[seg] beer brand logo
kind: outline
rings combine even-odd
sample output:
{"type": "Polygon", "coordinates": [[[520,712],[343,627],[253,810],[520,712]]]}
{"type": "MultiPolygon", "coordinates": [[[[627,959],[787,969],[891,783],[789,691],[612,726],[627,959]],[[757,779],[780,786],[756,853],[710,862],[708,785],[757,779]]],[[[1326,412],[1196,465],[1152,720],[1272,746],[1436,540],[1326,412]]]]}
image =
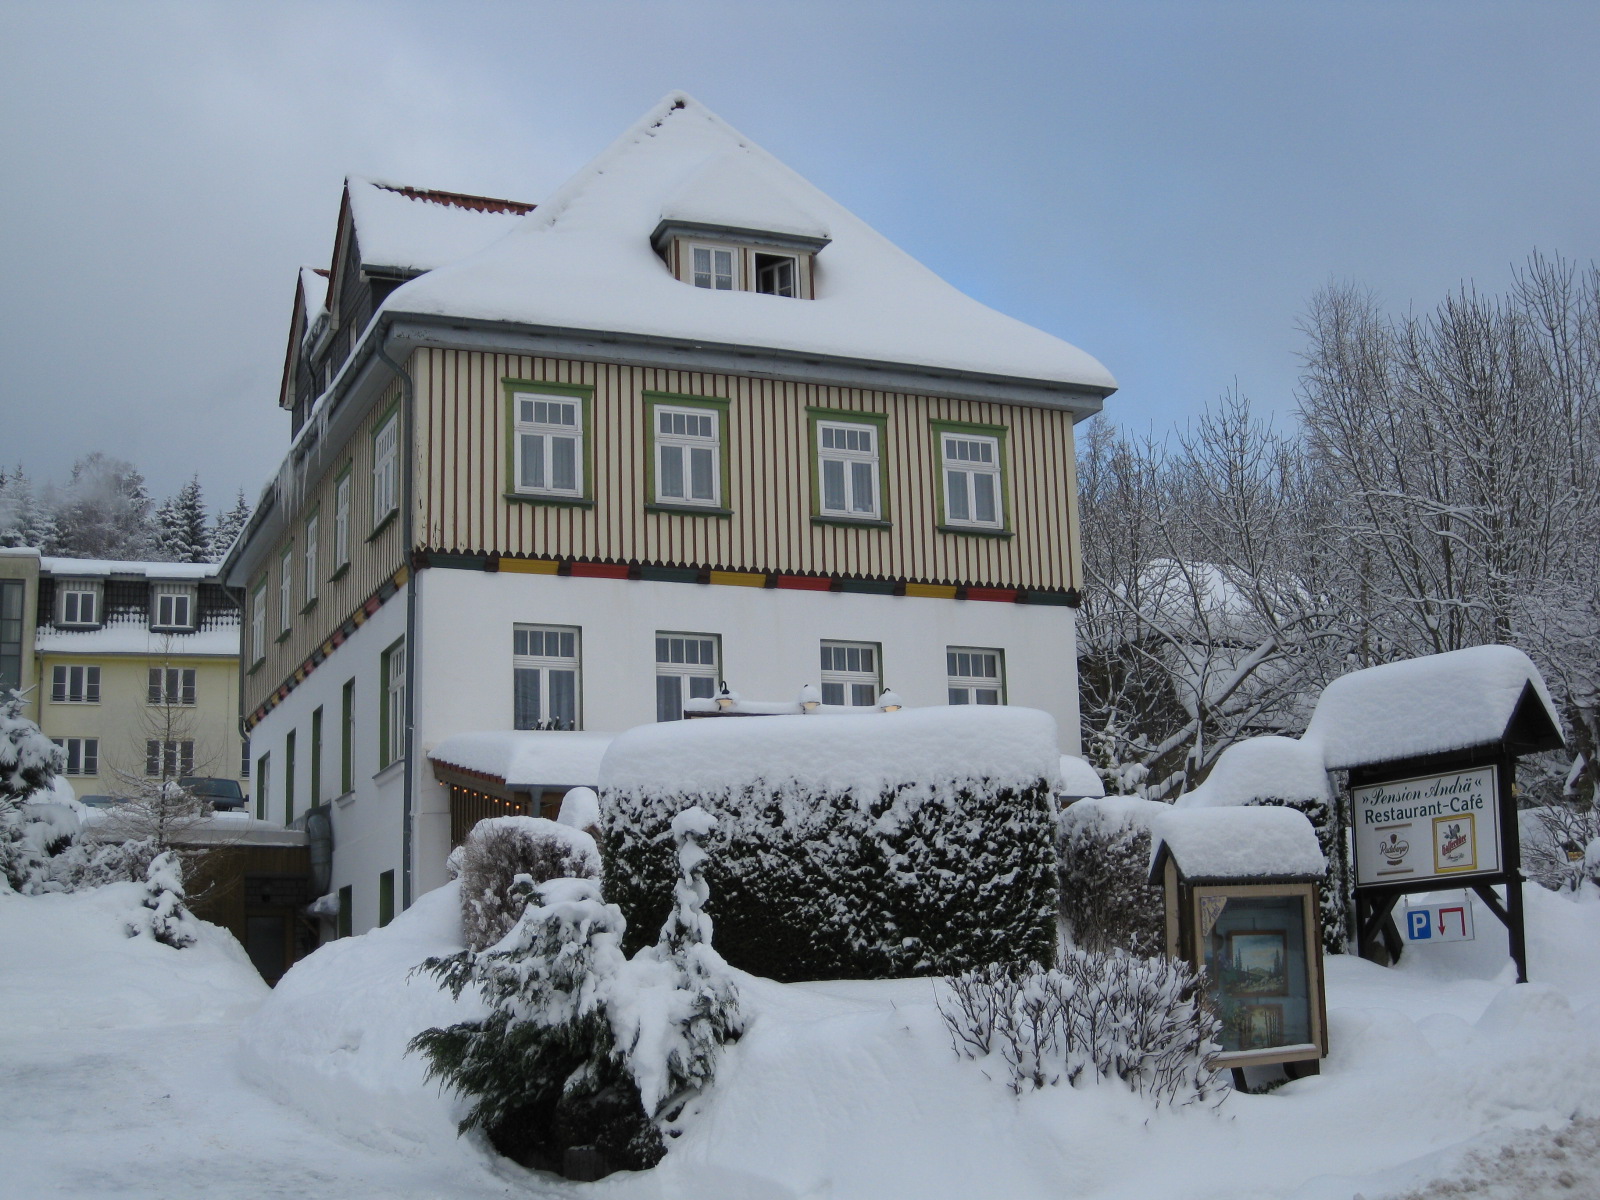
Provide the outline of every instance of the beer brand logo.
{"type": "Polygon", "coordinates": [[[1461,824],[1458,822],[1447,825],[1440,846],[1440,857],[1451,862],[1457,862],[1463,859],[1462,851],[1469,841],[1467,835],[1463,833],[1461,824]]]}
{"type": "Polygon", "coordinates": [[[1396,833],[1391,833],[1387,841],[1380,841],[1378,846],[1379,852],[1390,866],[1398,866],[1402,864],[1405,857],[1410,848],[1409,843],[1400,839],[1396,833]]]}

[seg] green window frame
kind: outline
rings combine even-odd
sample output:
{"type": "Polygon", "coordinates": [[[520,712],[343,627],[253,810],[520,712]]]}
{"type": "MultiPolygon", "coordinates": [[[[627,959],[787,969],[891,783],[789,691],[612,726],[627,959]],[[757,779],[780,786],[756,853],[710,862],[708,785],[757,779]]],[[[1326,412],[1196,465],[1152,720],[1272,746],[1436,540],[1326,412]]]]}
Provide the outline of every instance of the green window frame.
{"type": "Polygon", "coordinates": [[[251,589],[250,612],[250,660],[252,671],[264,662],[267,651],[267,621],[266,602],[268,578],[264,572],[251,589]]]}
{"type": "Polygon", "coordinates": [[[309,799],[310,807],[316,807],[322,803],[321,774],[323,744],[323,708],[319,706],[313,710],[311,721],[310,750],[310,780],[309,799]]]}
{"type": "Polygon", "coordinates": [[[942,420],[933,420],[930,424],[934,445],[934,458],[938,475],[935,488],[936,526],[941,532],[966,535],[1012,537],[1008,438],[1009,430],[1006,426],[942,420]],[[975,475],[993,475],[999,495],[995,497],[997,522],[991,523],[972,518],[952,517],[947,510],[947,499],[950,493],[952,470],[970,478],[975,475]],[[969,443],[992,443],[994,459],[993,463],[977,462],[969,469],[946,458],[947,437],[969,443]]]}
{"type": "Polygon", "coordinates": [[[295,814],[295,779],[297,731],[291,730],[286,734],[284,764],[284,824],[287,828],[292,822],[295,814]]]}
{"type": "Polygon", "coordinates": [[[353,759],[354,722],[355,702],[354,698],[355,686],[355,679],[351,678],[343,685],[341,699],[341,762],[340,781],[341,795],[349,795],[353,790],[354,782],[353,759]]]}
{"type": "Polygon", "coordinates": [[[383,652],[380,663],[380,723],[379,728],[380,770],[398,760],[404,749],[405,664],[406,640],[402,637],[394,642],[383,652]]]}
{"type": "Polygon", "coordinates": [[[351,557],[351,516],[353,509],[353,462],[347,461],[333,480],[333,537],[332,548],[333,568],[328,580],[337,580],[349,570],[351,557]]]}
{"type": "Polygon", "coordinates": [[[396,515],[400,504],[401,438],[399,403],[398,398],[375,420],[371,434],[371,530],[368,541],[383,530],[396,515]]]}
{"type": "Polygon", "coordinates": [[[266,817],[266,811],[268,798],[267,794],[269,781],[270,752],[262,754],[257,760],[254,784],[256,795],[256,819],[264,821],[266,817]]]}
{"type": "Polygon", "coordinates": [[[303,603],[300,612],[304,615],[316,606],[319,595],[322,527],[320,505],[316,505],[306,514],[302,526],[302,552],[304,576],[302,593],[303,603]]]}
{"type": "Polygon", "coordinates": [[[378,927],[385,927],[393,920],[395,903],[394,890],[394,869],[381,872],[379,879],[378,912],[378,927]]]}
{"type": "MultiPolygon", "coordinates": [[[[647,455],[645,466],[646,483],[645,508],[649,511],[702,516],[731,517],[731,403],[729,399],[653,391],[643,392],[645,410],[647,455]],[[668,434],[666,443],[661,441],[660,418],[663,410],[680,410],[686,415],[707,415],[712,417],[717,442],[712,474],[718,491],[711,501],[672,497],[664,499],[659,493],[660,458],[664,448],[680,448],[676,440],[679,434],[668,434]]],[[[686,480],[692,479],[692,467],[683,473],[686,480]]],[[[685,483],[684,492],[692,491],[692,483],[685,483]]]]}
{"type": "Polygon", "coordinates": [[[341,938],[353,936],[353,885],[345,885],[338,890],[337,936],[341,938]]]}
{"type": "Polygon", "coordinates": [[[505,443],[503,497],[510,502],[575,507],[592,507],[594,502],[593,407],[594,388],[590,386],[508,378],[502,380],[505,443]],[[562,489],[550,486],[555,454],[550,435],[560,437],[566,428],[572,428],[572,435],[578,442],[572,463],[577,475],[575,487],[562,489]],[[541,400],[576,402],[579,411],[576,425],[569,427],[534,421],[521,422],[523,401],[534,404],[541,400]],[[541,444],[549,450],[550,458],[541,456],[546,484],[523,486],[520,457],[524,437],[545,439],[541,444]]]}
{"type": "Polygon", "coordinates": [[[884,413],[856,411],[807,406],[811,519],[814,524],[822,524],[872,528],[891,528],[886,457],[888,416],[884,413]],[[836,511],[825,508],[824,461],[831,458],[863,460],[860,453],[841,449],[837,454],[823,448],[824,429],[840,426],[870,427],[876,440],[876,448],[871,460],[875,477],[877,512],[868,514],[854,513],[845,509],[836,511]]]}

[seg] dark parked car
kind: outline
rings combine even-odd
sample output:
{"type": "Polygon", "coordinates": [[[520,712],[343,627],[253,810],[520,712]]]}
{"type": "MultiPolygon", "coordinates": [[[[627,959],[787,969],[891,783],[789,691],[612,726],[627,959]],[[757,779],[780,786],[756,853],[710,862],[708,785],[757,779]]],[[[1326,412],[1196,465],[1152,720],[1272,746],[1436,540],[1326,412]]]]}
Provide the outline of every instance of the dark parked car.
{"type": "Polygon", "coordinates": [[[127,802],[125,797],[102,794],[92,794],[78,797],[80,803],[93,808],[110,808],[127,802]]]}
{"type": "Polygon", "coordinates": [[[218,777],[185,777],[179,779],[179,785],[199,797],[209,800],[215,809],[224,811],[245,809],[248,804],[238,780],[218,777]]]}

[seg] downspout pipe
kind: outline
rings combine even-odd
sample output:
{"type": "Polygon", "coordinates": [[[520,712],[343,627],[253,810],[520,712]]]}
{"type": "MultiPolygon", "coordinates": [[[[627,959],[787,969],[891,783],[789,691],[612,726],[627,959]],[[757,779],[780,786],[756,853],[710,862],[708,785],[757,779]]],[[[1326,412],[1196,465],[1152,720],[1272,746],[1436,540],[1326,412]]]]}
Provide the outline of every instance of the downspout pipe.
{"type": "Polygon", "coordinates": [[[402,427],[405,469],[402,473],[402,554],[408,571],[406,585],[404,757],[402,847],[402,911],[413,904],[414,797],[414,718],[415,702],[417,583],[413,551],[415,543],[415,392],[413,378],[404,366],[390,355],[391,326],[386,325],[382,335],[377,341],[377,356],[400,380],[402,392],[402,427]]]}

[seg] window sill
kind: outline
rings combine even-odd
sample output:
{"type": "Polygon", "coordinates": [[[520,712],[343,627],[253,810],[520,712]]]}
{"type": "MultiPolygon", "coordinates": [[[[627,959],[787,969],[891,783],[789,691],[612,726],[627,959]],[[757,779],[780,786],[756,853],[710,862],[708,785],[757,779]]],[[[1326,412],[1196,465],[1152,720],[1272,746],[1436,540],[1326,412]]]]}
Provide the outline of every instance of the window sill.
{"type": "Polygon", "coordinates": [[[319,598],[313,597],[305,603],[303,607],[299,610],[299,615],[305,615],[313,611],[317,606],[319,598]]]}
{"type": "Polygon", "coordinates": [[[399,758],[384,767],[372,776],[373,783],[381,785],[401,774],[404,768],[404,758],[399,758]]]}
{"type": "Polygon", "coordinates": [[[89,700],[65,698],[61,699],[51,698],[47,703],[77,706],[98,705],[102,702],[98,700],[89,700]]]}
{"type": "Polygon", "coordinates": [[[265,662],[264,656],[255,660],[246,670],[246,675],[253,675],[262,668],[265,662]]]}
{"type": "Polygon", "coordinates": [[[817,514],[810,517],[812,525],[825,526],[849,527],[884,530],[892,529],[892,523],[878,518],[862,518],[831,514],[817,514]]]}
{"type": "Polygon", "coordinates": [[[334,798],[334,802],[341,807],[347,807],[356,799],[356,792],[352,790],[334,798]]]}
{"type": "Polygon", "coordinates": [[[390,525],[394,523],[398,515],[398,507],[391,509],[374,527],[364,540],[369,543],[377,539],[390,525]]]}
{"type": "Polygon", "coordinates": [[[185,635],[195,633],[195,628],[191,626],[178,627],[174,626],[159,626],[151,625],[150,630],[151,634],[168,635],[185,635]]]}
{"type": "Polygon", "coordinates": [[[1009,539],[1015,536],[1013,531],[1007,529],[972,526],[962,526],[942,524],[936,526],[937,531],[947,534],[963,535],[1009,539]]]}
{"type": "Polygon", "coordinates": [[[337,581],[349,573],[350,569],[350,564],[347,560],[339,566],[329,577],[329,582],[337,581]]]}
{"type": "Polygon", "coordinates": [[[281,644],[288,640],[292,634],[292,628],[282,630],[274,639],[275,644],[281,644]]]}
{"type": "Polygon", "coordinates": [[[506,492],[502,497],[509,502],[577,508],[593,508],[596,502],[590,498],[530,493],[506,492]]]}
{"type": "Polygon", "coordinates": [[[646,503],[644,507],[647,512],[723,518],[731,518],[734,510],[707,505],[669,504],[663,503],[646,503]]]}

